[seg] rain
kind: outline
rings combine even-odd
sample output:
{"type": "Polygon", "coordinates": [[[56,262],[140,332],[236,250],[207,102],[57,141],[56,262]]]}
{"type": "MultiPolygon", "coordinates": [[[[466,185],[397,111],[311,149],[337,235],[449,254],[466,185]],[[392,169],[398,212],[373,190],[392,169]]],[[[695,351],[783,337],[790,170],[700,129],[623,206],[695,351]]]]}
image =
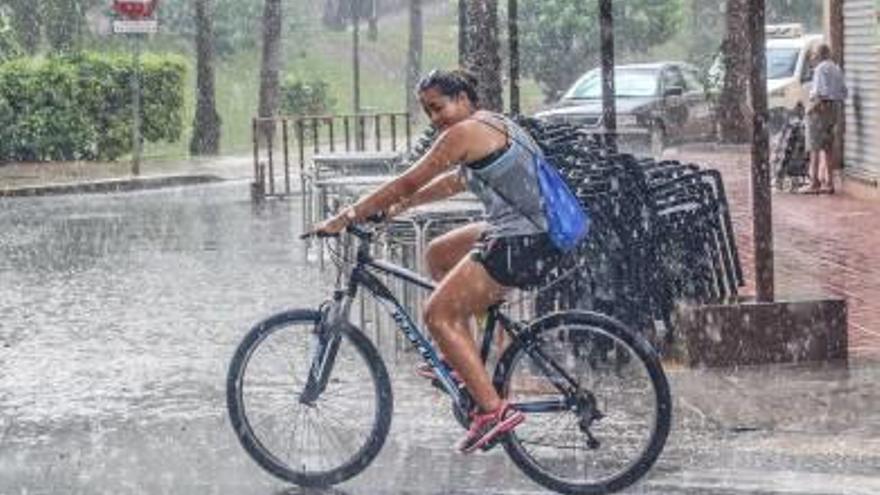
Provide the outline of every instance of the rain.
{"type": "Polygon", "coordinates": [[[872,112],[880,98],[880,0],[821,0],[0,0],[0,494],[526,494],[557,493],[862,495],[880,493],[880,266],[874,241],[880,228],[878,124],[872,112]],[[494,390],[525,422],[471,455],[455,448],[485,400],[442,336],[428,332],[424,317],[454,314],[482,295],[471,282],[451,292],[440,280],[469,263],[499,281],[487,262],[492,243],[474,236],[449,266],[437,264],[453,250],[447,233],[482,220],[526,238],[539,231],[557,257],[531,250],[518,266],[506,250],[507,275],[538,280],[504,292],[504,303],[457,319],[484,361],[494,390]],[[462,68],[465,84],[437,100],[469,113],[478,106],[508,131],[467,134],[484,152],[441,164],[451,189],[438,200],[415,203],[400,178],[441,155],[461,122],[426,105],[426,80],[462,68]],[[819,45],[826,44],[847,88],[826,145],[831,180],[814,189],[810,162],[816,122],[813,94],[819,45]],[[571,222],[570,207],[582,212],[586,236],[563,250],[551,222],[571,222]],[[550,207],[541,160],[554,171],[575,205],[550,207]],[[359,224],[337,238],[303,237],[331,217],[359,224]],[[376,204],[382,187],[401,196],[368,221],[353,205],[376,204]],[[435,290],[455,300],[445,310],[435,290]]]}

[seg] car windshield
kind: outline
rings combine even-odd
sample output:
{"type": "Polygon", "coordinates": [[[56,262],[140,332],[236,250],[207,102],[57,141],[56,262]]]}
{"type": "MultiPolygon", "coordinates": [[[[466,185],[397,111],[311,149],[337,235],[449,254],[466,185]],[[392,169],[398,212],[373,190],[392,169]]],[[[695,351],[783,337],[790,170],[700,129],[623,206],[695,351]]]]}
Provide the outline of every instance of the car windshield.
{"type": "MultiPolygon", "coordinates": [[[[617,97],[638,97],[655,96],[657,91],[657,71],[649,69],[624,69],[616,68],[615,73],[615,89],[617,97]]],[[[582,76],[566,93],[563,99],[600,99],[602,95],[601,70],[595,69],[582,76]]]]}
{"type": "Polygon", "coordinates": [[[766,53],[767,75],[767,79],[776,79],[792,77],[795,72],[800,50],[797,48],[768,48],[766,53]]]}

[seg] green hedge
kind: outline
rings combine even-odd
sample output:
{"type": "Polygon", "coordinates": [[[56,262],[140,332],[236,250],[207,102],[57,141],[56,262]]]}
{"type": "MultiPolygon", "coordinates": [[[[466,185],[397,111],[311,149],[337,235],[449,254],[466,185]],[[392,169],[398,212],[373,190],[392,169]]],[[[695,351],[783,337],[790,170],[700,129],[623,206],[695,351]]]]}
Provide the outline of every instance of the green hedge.
{"type": "Polygon", "coordinates": [[[335,106],[335,101],[330,94],[330,87],[327,82],[319,79],[304,81],[288,76],[282,83],[282,111],[288,115],[317,115],[330,113],[335,106]]]}
{"type": "MultiPolygon", "coordinates": [[[[47,58],[20,58],[0,64],[0,161],[88,160],[112,160],[132,150],[132,106],[131,77],[133,66],[130,55],[86,54],[47,58]]],[[[150,142],[179,140],[182,130],[183,86],[186,64],[180,56],[147,54],[142,59],[142,132],[145,140],[150,142]]]]}

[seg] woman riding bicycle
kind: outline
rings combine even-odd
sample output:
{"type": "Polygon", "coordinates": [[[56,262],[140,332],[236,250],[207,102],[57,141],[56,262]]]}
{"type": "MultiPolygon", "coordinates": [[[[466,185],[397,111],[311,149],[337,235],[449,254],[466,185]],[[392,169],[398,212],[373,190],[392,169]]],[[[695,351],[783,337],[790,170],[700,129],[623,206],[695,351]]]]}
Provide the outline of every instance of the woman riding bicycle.
{"type": "Polygon", "coordinates": [[[467,387],[480,409],[472,414],[471,428],[456,447],[464,453],[473,452],[524,422],[524,414],[511,408],[496,392],[470,333],[470,320],[499,302],[510,288],[528,288],[537,285],[562,255],[550,239],[543,219],[540,191],[535,174],[534,159],[541,151],[525,131],[505,116],[480,109],[476,91],[477,81],[468,72],[435,70],[418,82],[417,95],[432,124],[440,133],[430,150],[410,168],[334,216],[315,226],[314,233],[337,234],[347,226],[382,212],[391,217],[410,207],[446,198],[467,190],[478,196],[486,210],[485,220],[455,229],[432,241],[425,252],[430,275],[439,283],[426,304],[424,320],[445,358],[467,387]]]}

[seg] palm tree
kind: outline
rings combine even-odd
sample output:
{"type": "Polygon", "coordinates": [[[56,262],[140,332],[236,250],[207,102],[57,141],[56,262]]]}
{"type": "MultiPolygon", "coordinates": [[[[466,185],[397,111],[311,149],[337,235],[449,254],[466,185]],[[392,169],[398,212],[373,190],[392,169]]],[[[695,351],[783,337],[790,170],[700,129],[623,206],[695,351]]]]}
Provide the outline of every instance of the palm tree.
{"type": "Polygon", "coordinates": [[[4,5],[8,6],[11,12],[11,23],[16,37],[19,44],[28,54],[33,55],[37,52],[41,38],[42,8],[34,8],[32,0],[7,0],[0,3],[0,5],[4,5]]]}
{"type": "Polygon", "coordinates": [[[190,145],[190,152],[195,155],[215,154],[219,152],[221,121],[215,105],[214,62],[214,43],[211,0],[196,0],[195,5],[197,72],[197,104],[193,127],[193,133],[190,145]]]}
{"type": "MultiPolygon", "coordinates": [[[[277,115],[280,107],[280,76],[281,54],[282,6],[281,0],[266,0],[264,5],[262,35],[262,60],[261,65],[258,115],[262,118],[273,117],[277,115]]],[[[273,136],[275,127],[271,121],[261,126],[261,135],[270,144],[273,136]]]]}
{"type": "Polygon", "coordinates": [[[415,88],[421,73],[423,42],[423,33],[422,0],[410,0],[409,7],[409,46],[407,59],[406,76],[407,111],[411,119],[419,112],[419,103],[415,94],[415,88]]]}
{"type": "Polygon", "coordinates": [[[739,143],[747,142],[751,139],[750,110],[748,103],[749,99],[744,97],[749,91],[750,65],[749,61],[750,47],[748,14],[749,10],[748,0],[727,0],[726,19],[726,36],[722,46],[722,54],[724,61],[724,80],[719,103],[721,139],[726,142],[739,143]]]}
{"type": "Polygon", "coordinates": [[[503,111],[500,48],[498,22],[498,5],[497,0],[468,0],[466,12],[466,48],[465,67],[471,71],[478,79],[478,94],[482,107],[494,111],[503,111]]]}

